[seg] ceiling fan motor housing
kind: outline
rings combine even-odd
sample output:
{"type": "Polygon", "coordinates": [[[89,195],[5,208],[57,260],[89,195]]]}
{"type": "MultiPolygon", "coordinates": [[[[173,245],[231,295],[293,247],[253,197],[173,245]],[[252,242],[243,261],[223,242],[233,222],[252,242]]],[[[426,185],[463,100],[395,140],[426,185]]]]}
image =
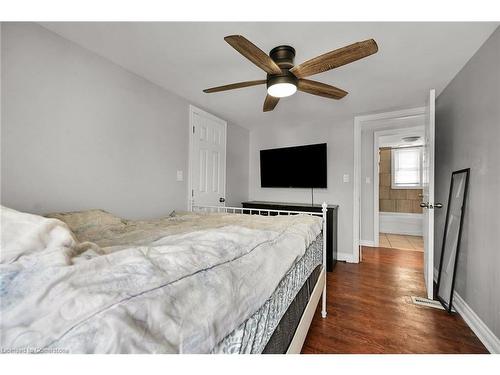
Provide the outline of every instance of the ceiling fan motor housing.
{"type": "Polygon", "coordinates": [[[267,87],[282,83],[289,83],[297,86],[299,80],[289,71],[294,65],[295,50],[293,47],[286,45],[282,45],[274,48],[270,51],[269,55],[276,63],[281,69],[282,73],[278,75],[272,74],[273,75],[268,74],[267,79],[267,87]]]}
{"type": "Polygon", "coordinates": [[[295,50],[293,47],[286,45],[282,45],[274,48],[270,51],[269,55],[276,63],[281,69],[290,69],[294,66],[295,50]]]}

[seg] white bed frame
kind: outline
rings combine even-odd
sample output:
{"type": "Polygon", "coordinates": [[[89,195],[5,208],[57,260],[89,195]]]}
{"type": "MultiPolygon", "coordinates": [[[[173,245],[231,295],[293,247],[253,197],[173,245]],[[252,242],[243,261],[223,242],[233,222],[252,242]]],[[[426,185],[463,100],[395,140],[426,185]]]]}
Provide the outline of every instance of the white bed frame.
{"type": "Polygon", "coordinates": [[[322,212],[277,210],[234,207],[211,206],[193,205],[190,211],[197,212],[230,213],[235,214],[254,214],[270,216],[272,212],[280,215],[303,214],[322,217],[322,228],[323,242],[322,251],[323,259],[321,271],[308,303],[303,313],[290,345],[286,354],[300,354],[301,350],[309,329],[313,317],[320,298],[322,297],[322,305],[321,314],[322,318],[326,318],[327,314],[326,297],[326,237],[327,233],[326,228],[326,221],[327,205],[324,201],[322,205],[322,212]]]}

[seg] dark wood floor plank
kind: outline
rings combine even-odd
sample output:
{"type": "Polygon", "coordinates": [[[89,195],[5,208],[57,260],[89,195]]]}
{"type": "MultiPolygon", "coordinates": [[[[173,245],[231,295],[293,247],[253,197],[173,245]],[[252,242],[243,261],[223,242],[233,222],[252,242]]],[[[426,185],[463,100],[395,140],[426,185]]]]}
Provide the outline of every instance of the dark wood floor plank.
{"type": "Polygon", "coordinates": [[[322,320],[318,307],[302,350],[302,353],[487,353],[487,350],[458,314],[448,315],[445,311],[411,305],[411,296],[426,296],[423,275],[423,253],[385,248],[363,248],[363,262],[358,264],[338,263],[334,271],[327,276],[328,290],[328,317],[322,320]]]}

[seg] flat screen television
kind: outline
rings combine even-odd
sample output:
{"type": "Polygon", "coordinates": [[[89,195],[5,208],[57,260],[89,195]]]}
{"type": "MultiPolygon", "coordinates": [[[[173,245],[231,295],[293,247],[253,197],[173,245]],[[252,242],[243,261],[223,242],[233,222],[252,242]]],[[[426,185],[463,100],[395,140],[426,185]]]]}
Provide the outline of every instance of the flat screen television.
{"type": "Polygon", "coordinates": [[[260,151],[260,163],[261,187],[312,188],[327,188],[327,143],[263,150],[260,151]]]}

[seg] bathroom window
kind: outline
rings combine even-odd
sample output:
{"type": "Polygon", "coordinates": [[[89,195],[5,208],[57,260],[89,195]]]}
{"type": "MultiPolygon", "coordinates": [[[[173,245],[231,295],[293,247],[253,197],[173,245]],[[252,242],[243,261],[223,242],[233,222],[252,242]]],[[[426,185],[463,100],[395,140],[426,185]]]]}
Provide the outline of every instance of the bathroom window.
{"type": "Polygon", "coordinates": [[[392,189],[409,189],[422,188],[422,147],[408,147],[404,148],[395,148],[391,150],[391,167],[392,182],[391,180],[392,189]]]}

